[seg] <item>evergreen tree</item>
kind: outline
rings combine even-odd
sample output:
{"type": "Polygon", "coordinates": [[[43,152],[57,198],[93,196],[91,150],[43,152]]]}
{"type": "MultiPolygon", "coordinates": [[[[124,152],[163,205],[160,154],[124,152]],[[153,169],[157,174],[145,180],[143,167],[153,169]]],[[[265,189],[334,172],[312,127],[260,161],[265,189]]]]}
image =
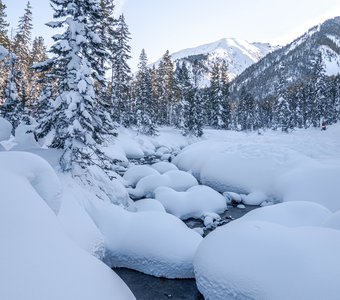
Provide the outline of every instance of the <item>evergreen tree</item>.
{"type": "Polygon", "coordinates": [[[129,109],[130,91],[131,71],[127,61],[131,58],[130,53],[131,49],[129,45],[130,35],[123,15],[121,15],[117,22],[115,44],[116,42],[116,49],[113,55],[112,74],[112,89],[111,96],[112,94],[113,112],[113,119],[119,123],[125,125],[127,128],[130,124],[129,109]]]}
{"type": "Polygon", "coordinates": [[[20,85],[19,95],[25,106],[30,106],[30,93],[32,85],[31,77],[31,69],[30,71],[31,63],[31,54],[30,50],[31,40],[31,32],[33,27],[32,22],[32,8],[29,1],[27,3],[24,14],[19,20],[18,28],[13,43],[13,52],[17,55],[18,59],[18,64],[17,64],[19,72],[18,77],[18,85],[20,85]]]}
{"type": "Polygon", "coordinates": [[[7,49],[9,49],[10,45],[10,41],[8,37],[8,28],[9,24],[6,20],[7,16],[5,9],[6,11],[6,5],[2,2],[4,1],[0,0],[0,45],[6,48],[7,49]]]}
{"type": "Polygon", "coordinates": [[[55,131],[50,147],[64,149],[60,160],[61,170],[66,171],[72,171],[77,164],[83,168],[89,165],[97,165],[106,170],[112,168],[112,161],[99,149],[104,140],[102,134],[112,132],[111,122],[103,111],[95,93],[94,82],[101,76],[100,71],[92,66],[100,61],[102,45],[99,36],[93,31],[94,23],[98,18],[99,4],[92,0],[73,0],[51,0],[55,12],[54,16],[58,21],[51,22],[47,25],[53,28],[59,27],[65,27],[64,33],[54,36],[55,43],[50,50],[56,56],[49,62],[53,67],[50,75],[57,78],[56,89],[57,96],[52,114],[46,115],[37,129],[37,137],[43,137],[51,131],[50,123],[55,131]]]}
{"type": "Polygon", "coordinates": [[[241,130],[253,130],[256,122],[256,106],[254,97],[249,93],[246,90],[244,86],[241,89],[240,94],[239,101],[237,109],[237,121],[241,128],[241,130]]]}
{"type": "MultiPolygon", "coordinates": [[[[32,66],[36,64],[42,63],[48,59],[47,54],[46,47],[44,43],[44,39],[41,37],[36,37],[33,42],[32,46],[31,55],[31,60],[30,65],[32,66]]],[[[46,75],[45,72],[40,72],[36,70],[34,68],[30,70],[31,76],[32,87],[30,93],[30,98],[32,101],[31,105],[35,105],[34,104],[38,98],[43,88],[43,80],[46,75]]]]}
{"type": "Polygon", "coordinates": [[[183,96],[183,129],[182,131],[184,135],[193,135],[199,137],[203,135],[203,128],[202,105],[201,106],[202,98],[202,94],[198,87],[198,83],[200,79],[201,74],[196,61],[193,64],[193,83],[191,83],[189,78],[187,69],[185,65],[183,67],[183,75],[182,75],[185,80],[183,84],[185,88],[183,96]]]}
{"type": "MultiPolygon", "coordinates": [[[[8,28],[9,24],[6,20],[7,15],[6,14],[6,5],[0,0],[0,46],[4,47],[7,51],[8,50],[10,49],[10,41],[7,34],[8,32],[8,28]]],[[[6,83],[6,79],[8,76],[8,69],[5,68],[5,63],[0,61],[0,75],[1,73],[0,80],[0,95],[2,95],[4,91],[4,88],[6,83]]]]}
{"type": "Polygon", "coordinates": [[[159,110],[158,113],[159,118],[158,119],[159,123],[165,125],[174,125],[174,108],[177,102],[175,90],[174,67],[169,51],[166,51],[161,60],[159,64],[158,71],[158,84],[159,88],[158,95],[159,97],[158,102],[158,106],[159,110]]]}
{"type": "Polygon", "coordinates": [[[217,60],[213,65],[211,75],[211,84],[209,90],[207,113],[209,123],[207,123],[215,128],[221,128],[228,129],[230,125],[230,117],[229,88],[228,69],[226,64],[224,60],[217,60]]]}
{"type": "Polygon", "coordinates": [[[9,72],[7,83],[5,88],[3,98],[4,96],[4,102],[1,108],[1,116],[6,119],[12,124],[13,128],[13,133],[16,128],[19,124],[21,120],[25,117],[25,113],[23,104],[17,92],[17,87],[15,79],[18,73],[17,68],[17,57],[12,53],[9,54],[8,62],[10,71],[9,72]]]}
{"type": "Polygon", "coordinates": [[[326,86],[326,81],[325,68],[323,62],[321,53],[318,53],[313,63],[312,68],[312,74],[310,83],[311,85],[311,100],[310,98],[311,104],[311,121],[314,127],[320,127],[322,122],[327,120],[327,109],[326,86]]]}
{"type": "Polygon", "coordinates": [[[139,132],[149,135],[153,135],[157,134],[157,130],[155,120],[155,106],[153,102],[151,80],[151,73],[147,66],[148,62],[147,57],[144,48],[141,53],[140,58],[136,80],[136,89],[135,93],[136,101],[136,124],[139,132]]]}
{"type": "Polygon", "coordinates": [[[220,65],[220,78],[222,95],[221,110],[221,128],[226,129],[230,129],[231,119],[231,108],[229,96],[229,85],[228,66],[225,60],[222,60],[221,64],[220,65]]]}

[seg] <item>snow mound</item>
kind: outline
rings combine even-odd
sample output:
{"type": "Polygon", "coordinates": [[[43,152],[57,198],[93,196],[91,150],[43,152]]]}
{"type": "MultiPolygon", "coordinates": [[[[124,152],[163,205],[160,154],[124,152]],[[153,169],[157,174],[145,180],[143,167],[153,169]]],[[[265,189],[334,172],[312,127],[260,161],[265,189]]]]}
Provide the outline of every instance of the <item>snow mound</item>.
{"type": "Polygon", "coordinates": [[[93,255],[99,259],[103,259],[105,251],[104,238],[103,236],[85,210],[79,204],[69,193],[64,194],[62,205],[58,215],[58,218],[64,230],[76,244],[82,248],[89,253],[93,255]]]}
{"type": "Polygon", "coordinates": [[[153,211],[166,212],[165,208],[164,207],[161,202],[155,199],[143,199],[135,202],[134,201],[134,205],[138,212],[147,211],[153,211]]]}
{"type": "Polygon", "coordinates": [[[289,172],[280,178],[277,187],[277,192],[283,199],[283,201],[309,201],[321,204],[334,212],[340,210],[340,186],[339,182],[340,174],[340,167],[322,165],[318,166],[311,166],[303,168],[298,168],[289,172]]]}
{"type": "Polygon", "coordinates": [[[14,152],[0,152],[0,162],[1,170],[14,173],[30,183],[35,190],[51,209],[57,214],[60,208],[61,202],[62,190],[60,182],[52,167],[43,159],[36,155],[24,152],[14,152]]]}
{"type": "Polygon", "coordinates": [[[174,171],[169,171],[163,174],[153,175],[148,176],[141,179],[136,185],[135,189],[130,189],[132,188],[127,189],[130,195],[134,198],[141,198],[145,196],[152,197],[156,188],[163,186],[169,187],[177,191],[185,191],[193,186],[198,185],[197,180],[190,174],[186,172],[177,170],[172,170],[174,171]]]}
{"type": "Polygon", "coordinates": [[[267,200],[268,198],[264,193],[260,192],[254,192],[247,195],[242,195],[242,202],[247,205],[259,205],[267,200]]]}
{"type": "Polygon", "coordinates": [[[324,207],[319,204],[311,202],[305,201],[298,201],[294,202],[290,202],[282,203],[274,205],[262,207],[251,211],[236,221],[261,221],[270,222],[290,227],[307,226],[320,226],[327,218],[331,216],[331,211],[324,207]]]}
{"type": "Polygon", "coordinates": [[[311,300],[326,299],[337,299],[340,292],[340,286],[338,282],[340,271],[340,232],[332,229],[313,227],[302,227],[290,228],[268,222],[244,222],[233,222],[218,228],[207,236],[199,246],[194,262],[196,281],[198,288],[206,299],[222,300],[227,299],[274,299],[278,300],[295,299],[307,299],[311,300]]]}
{"type": "Polygon", "coordinates": [[[310,161],[311,160],[299,153],[284,147],[271,145],[262,145],[240,145],[227,149],[226,152],[215,155],[206,161],[201,170],[200,175],[200,179],[203,184],[210,186],[216,190],[221,192],[228,191],[242,193],[247,193],[255,191],[261,191],[267,194],[273,194],[273,187],[280,176],[292,168],[310,161]]]}
{"type": "Polygon", "coordinates": [[[125,210],[121,207],[99,201],[92,201],[90,204],[89,212],[99,229],[105,237],[107,253],[105,260],[109,266],[131,268],[150,275],[169,278],[192,278],[194,275],[192,262],[198,246],[203,238],[198,233],[190,229],[180,220],[174,216],[163,212],[138,212],[134,213],[125,210]]]}
{"type": "Polygon", "coordinates": [[[322,225],[323,226],[328,228],[332,228],[338,230],[340,230],[340,211],[334,213],[327,218],[322,225]]]}
{"type": "Polygon", "coordinates": [[[1,117],[0,118],[0,142],[3,141],[9,140],[11,136],[12,128],[12,126],[10,122],[5,119],[1,117]]]}
{"type": "Polygon", "coordinates": [[[169,171],[174,170],[178,170],[178,168],[173,164],[169,162],[159,162],[152,164],[151,167],[158,171],[161,174],[163,174],[169,171]]]}
{"type": "Polygon", "coordinates": [[[64,232],[57,218],[41,197],[49,198],[55,190],[58,183],[51,180],[52,171],[43,160],[33,155],[25,153],[0,153],[0,165],[5,167],[0,169],[0,188],[1,192],[0,229],[1,242],[0,259],[0,299],[68,300],[81,299],[86,300],[99,299],[104,300],[115,299],[135,299],[132,293],[121,279],[111,270],[98,260],[78,247],[64,232]]]}
{"type": "Polygon", "coordinates": [[[137,165],[129,168],[126,172],[123,177],[126,181],[129,186],[135,187],[139,180],[147,176],[152,175],[159,175],[159,172],[153,168],[147,165],[137,165]]]}
{"type": "Polygon", "coordinates": [[[227,208],[226,202],[223,196],[209,187],[200,185],[194,186],[184,192],[178,192],[168,187],[160,187],[155,190],[155,198],[161,202],[165,208],[167,212],[176,216],[181,219],[196,218],[201,218],[204,214],[213,212],[218,213],[224,212],[227,208]]]}
{"type": "Polygon", "coordinates": [[[271,195],[277,179],[288,170],[294,167],[308,163],[310,164],[313,160],[298,152],[279,145],[269,144],[233,144],[209,140],[191,145],[187,147],[174,159],[174,163],[182,170],[189,171],[204,184],[207,185],[220,192],[233,192],[246,194],[251,192],[258,191],[271,195]]]}

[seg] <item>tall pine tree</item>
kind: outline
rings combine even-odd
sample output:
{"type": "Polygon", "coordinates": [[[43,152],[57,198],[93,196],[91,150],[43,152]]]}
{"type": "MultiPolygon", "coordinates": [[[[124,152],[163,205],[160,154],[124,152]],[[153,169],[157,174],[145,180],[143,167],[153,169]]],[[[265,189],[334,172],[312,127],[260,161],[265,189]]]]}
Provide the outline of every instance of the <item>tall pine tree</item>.
{"type": "Polygon", "coordinates": [[[51,131],[50,124],[54,124],[53,128],[55,132],[50,147],[64,149],[60,160],[61,170],[66,171],[71,171],[77,166],[84,168],[89,165],[97,165],[104,169],[110,169],[112,161],[100,150],[104,140],[102,133],[111,131],[110,122],[107,118],[107,114],[102,113],[95,91],[94,82],[101,77],[100,70],[94,68],[94,64],[100,61],[100,53],[103,48],[100,38],[94,31],[95,26],[94,22],[98,20],[99,4],[93,0],[51,0],[55,12],[54,17],[58,20],[47,24],[53,28],[65,28],[65,32],[54,36],[55,44],[50,48],[55,57],[49,62],[53,65],[51,76],[57,77],[57,95],[52,113],[45,116],[43,120],[37,129],[37,136],[42,137],[46,135],[51,131]]]}

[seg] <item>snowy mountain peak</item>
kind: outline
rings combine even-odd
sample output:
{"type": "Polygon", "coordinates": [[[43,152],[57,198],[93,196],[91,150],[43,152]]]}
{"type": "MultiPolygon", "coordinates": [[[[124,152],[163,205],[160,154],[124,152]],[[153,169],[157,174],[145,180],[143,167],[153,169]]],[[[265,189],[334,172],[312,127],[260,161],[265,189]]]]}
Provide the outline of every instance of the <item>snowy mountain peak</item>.
{"type": "MultiPolygon", "coordinates": [[[[191,48],[189,48],[170,54],[174,62],[183,61],[190,65],[193,60],[200,60],[209,70],[214,60],[219,59],[223,59],[228,63],[229,71],[229,77],[232,79],[244,71],[249,66],[257,62],[262,58],[277,48],[267,43],[250,43],[245,40],[233,38],[224,38],[217,41],[191,48]]],[[[158,65],[159,61],[154,64],[158,65]]]]}

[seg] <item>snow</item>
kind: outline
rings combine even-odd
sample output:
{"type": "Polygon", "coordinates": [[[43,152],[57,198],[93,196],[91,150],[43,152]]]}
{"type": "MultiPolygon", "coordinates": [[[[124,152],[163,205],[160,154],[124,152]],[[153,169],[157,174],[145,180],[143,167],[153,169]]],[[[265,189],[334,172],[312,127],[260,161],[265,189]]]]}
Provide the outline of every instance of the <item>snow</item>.
{"type": "Polygon", "coordinates": [[[11,136],[12,128],[12,126],[10,122],[5,119],[1,117],[0,118],[0,142],[3,141],[9,140],[11,136]]]}
{"type": "Polygon", "coordinates": [[[337,211],[326,218],[323,223],[322,226],[329,228],[334,228],[332,229],[340,230],[340,211],[337,211]]]}
{"type": "Polygon", "coordinates": [[[321,226],[331,215],[331,211],[326,208],[322,205],[311,202],[305,201],[298,201],[294,202],[288,202],[259,208],[251,211],[236,221],[258,221],[269,222],[289,227],[317,226],[321,226]]]}
{"type": "Polygon", "coordinates": [[[220,192],[227,192],[248,193],[254,191],[261,191],[269,194],[273,193],[273,186],[277,178],[287,170],[300,163],[308,163],[309,159],[303,155],[295,151],[285,147],[275,145],[257,144],[232,144],[228,143],[207,141],[208,142],[198,143],[188,147],[175,158],[174,162],[180,169],[191,171],[202,183],[211,187],[220,192]]]}
{"type": "Polygon", "coordinates": [[[15,133],[15,138],[14,142],[17,144],[10,149],[13,150],[19,151],[37,148],[41,148],[40,147],[39,143],[35,140],[34,134],[33,132],[36,126],[34,125],[27,125],[23,123],[22,123],[16,128],[15,133]]]}
{"type": "Polygon", "coordinates": [[[169,187],[177,191],[185,191],[193,186],[198,185],[197,180],[190,174],[186,172],[177,170],[172,170],[174,171],[169,171],[163,174],[155,175],[150,175],[143,178],[138,182],[135,188],[129,188],[127,189],[130,195],[134,198],[141,198],[145,196],[153,196],[154,192],[156,188],[164,186],[169,187]]]}
{"type": "Polygon", "coordinates": [[[299,227],[291,228],[268,222],[237,221],[218,228],[207,236],[199,246],[194,262],[196,281],[198,288],[206,299],[274,299],[278,300],[293,299],[337,299],[340,291],[338,280],[340,273],[340,231],[321,227],[299,227]]]}
{"type": "Polygon", "coordinates": [[[135,299],[131,292],[120,278],[111,270],[98,260],[78,247],[64,232],[52,208],[56,212],[60,187],[55,174],[49,165],[43,160],[32,154],[15,152],[1,152],[0,157],[0,188],[1,192],[0,229],[1,242],[0,257],[0,299],[14,300],[18,299],[37,300],[106,299],[135,299]]]}
{"type": "Polygon", "coordinates": [[[8,54],[9,54],[8,50],[4,48],[4,47],[0,45],[0,61],[3,61],[8,54]]]}
{"type": "Polygon", "coordinates": [[[138,212],[147,211],[153,211],[166,212],[166,211],[162,203],[159,201],[155,199],[151,199],[151,198],[149,199],[145,199],[139,200],[134,202],[134,206],[137,210],[138,212]]]}
{"type": "Polygon", "coordinates": [[[89,204],[88,211],[104,236],[107,253],[105,261],[109,266],[120,267],[125,267],[137,270],[144,273],[159,277],[174,278],[192,278],[194,274],[192,262],[198,246],[203,238],[198,233],[190,229],[180,220],[174,216],[163,212],[130,212],[125,210],[121,207],[99,201],[93,201],[89,204]]]}
{"type": "Polygon", "coordinates": [[[73,196],[71,191],[65,191],[64,194],[62,205],[59,213],[58,218],[64,230],[75,243],[80,247],[86,251],[99,259],[103,259],[105,251],[104,238],[103,236],[87,213],[81,205],[77,201],[73,196]]]}
{"type": "Polygon", "coordinates": [[[53,169],[51,167],[46,161],[36,155],[24,152],[0,152],[0,165],[2,171],[15,174],[23,180],[29,182],[35,191],[46,203],[57,215],[61,205],[62,188],[59,180],[53,169]]]}
{"type": "Polygon", "coordinates": [[[242,195],[242,203],[246,204],[247,205],[260,205],[268,199],[268,198],[264,193],[260,192],[253,192],[247,195],[242,195]]]}
{"type": "MultiPolygon", "coordinates": [[[[222,58],[228,62],[228,76],[232,79],[244,71],[248,67],[259,60],[276,48],[268,44],[256,43],[250,43],[244,40],[232,38],[225,38],[223,39],[196,47],[182,50],[175,53],[171,54],[173,61],[177,61],[194,55],[208,55],[208,61],[212,61],[222,58]]],[[[154,64],[158,65],[159,61],[154,64]]]]}
{"type": "Polygon", "coordinates": [[[156,169],[151,167],[147,165],[136,165],[127,169],[127,170],[123,176],[129,186],[135,187],[138,182],[143,178],[147,176],[154,175],[159,175],[159,173],[156,169]]]}
{"type": "Polygon", "coordinates": [[[158,171],[161,174],[163,174],[169,171],[174,170],[178,170],[177,166],[169,162],[167,162],[161,161],[163,162],[158,162],[151,165],[151,167],[158,171]]]}
{"type": "Polygon", "coordinates": [[[340,209],[340,186],[339,182],[340,174],[340,166],[318,165],[314,165],[301,168],[297,168],[283,175],[277,184],[277,193],[282,197],[284,201],[296,201],[305,200],[321,204],[334,212],[340,209]]]}
{"type": "Polygon", "coordinates": [[[200,218],[207,213],[223,213],[227,208],[226,202],[223,196],[209,187],[200,185],[198,186],[194,186],[190,188],[184,192],[178,192],[168,187],[160,187],[155,190],[155,198],[161,202],[165,208],[167,212],[176,216],[181,219],[196,218],[200,218]]]}

